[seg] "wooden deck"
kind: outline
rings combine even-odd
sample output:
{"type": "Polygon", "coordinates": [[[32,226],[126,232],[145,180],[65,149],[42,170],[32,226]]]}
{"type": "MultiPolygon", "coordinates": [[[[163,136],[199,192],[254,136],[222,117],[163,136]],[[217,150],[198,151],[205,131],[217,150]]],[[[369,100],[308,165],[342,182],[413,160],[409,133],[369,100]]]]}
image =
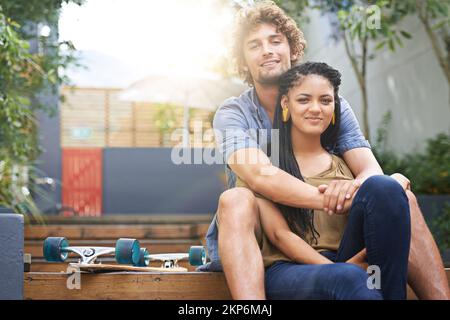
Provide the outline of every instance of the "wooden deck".
{"type": "MultiPolygon", "coordinates": [[[[116,239],[122,237],[135,238],[152,253],[186,252],[190,246],[204,244],[204,237],[212,217],[211,215],[139,215],[137,216],[75,217],[68,218],[60,217],[47,217],[45,225],[34,223],[25,226],[25,244],[24,253],[32,253],[31,272],[24,273],[24,299],[53,299],[57,300],[96,299],[117,299],[121,300],[134,299],[226,300],[231,299],[224,273],[194,272],[195,268],[182,260],[179,265],[188,268],[189,272],[177,273],[159,273],[121,272],[98,274],[81,273],[81,289],[68,289],[67,284],[69,274],[65,272],[67,267],[67,262],[77,262],[73,255],[64,263],[49,263],[44,261],[42,251],[43,240],[49,236],[65,236],[71,245],[84,246],[114,246],[116,239]]],[[[408,287],[408,299],[417,299],[412,290],[408,287]]],[[[107,263],[114,263],[113,256],[100,259],[107,263]]],[[[445,270],[450,283],[450,268],[445,270]]]]}
{"type": "MultiPolygon", "coordinates": [[[[156,299],[187,300],[230,300],[231,296],[223,273],[198,272],[176,273],[154,273],[124,272],[97,274],[81,274],[80,289],[67,289],[68,274],[64,272],[30,272],[24,274],[24,299],[43,300],[49,299],[54,300],[75,300],[82,299],[105,300],[109,299],[126,300],[149,300],[156,299]]],[[[408,300],[418,299],[408,287],[408,300]]],[[[450,285],[450,269],[446,269],[448,279],[450,285]]]]}
{"type": "Polygon", "coordinates": [[[31,272],[24,275],[24,299],[35,299],[68,300],[89,299],[147,300],[157,299],[192,300],[227,300],[231,298],[223,273],[190,272],[184,273],[150,273],[128,272],[96,274],[81,274],[81,288],[69,290],[67,286],[68,273],[37,273],[31,272]]]}

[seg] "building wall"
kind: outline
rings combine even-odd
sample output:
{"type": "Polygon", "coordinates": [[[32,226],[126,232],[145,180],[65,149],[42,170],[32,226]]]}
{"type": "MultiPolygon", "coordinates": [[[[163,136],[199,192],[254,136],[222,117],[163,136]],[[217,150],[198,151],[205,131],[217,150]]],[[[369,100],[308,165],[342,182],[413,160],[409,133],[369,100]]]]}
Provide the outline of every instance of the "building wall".
{"type": "MultiPolygon", "coordinates": [[[[176,165],[171,159],[172,148],[105,148],[103,154],[103,214],[140,214],[144,213],[161,214],[166,213],[189,214],[210,214],[216,212],[219,196],[226,188],[224,165],[216,164],[184,164],[176,165]]],[[[188,150],[194,160],[194,152],[203,150],[198,148],[188,150]]]]}
{"type": "MultiPolygon", "coordinates": [[[[450,101],[449,88],[444,75],[431,48],[431,44],[419,20],[414,17],[408,17],[402,25],[403,29],[411,33],[414,38],[404,41],[404,48],[399,48],[394,54],[387,49],[380,50],[376,58],[368,63],[367,78],[369,102],[369,124],[372,143],[376,137],[376,131],[384,114],[388,111],[392,111],[392,120],[389,127],[388,147],[400,153],[423,149],[425,140],[432,137],[441,132],[450,132],[450,101]]],[[[310,23],[301,27],[308,42],[308,48],[304,61],[323,61],[340,70],[343,76],[340,94],[349,101],[360,123],[362,123],[361,102],[361,96],[358,84],[348,59],[342,42],[337,44],[330,39],[331,30],[328,16],[322,16],[316,11],[312,11],[310,23]]]]}
{"type": "MultiPolygon", "coordinates": [[[[95,188],[91,173],[92,166],[87,164],[90,160],[79,155],[74,164],[69,156],[63,157],[63,166],[74,167],[72,174],[63,179],[63,197],[72,201],[64,204],[73,207],[83,215],[96,214],[112,214],[211,213],[215,212],[220,194],[225,188],[224,165],[192,164],[175,165],[171,159],[172,147],[181,141],[172,141],[159,132],[155,124],[157,110],[152,104],[125,102],[119,99],[120,89],[108,88],[72,88],[64,87],[62,91],[66,101],[61,104],[60,126],[61,130],[61,145],[64,156],[69,152],[76,154],[94,148],[101,150],[102,186],[100,191],[95,188]],[[95,199],[99,192],[102,196],[102,212],[93,207],[91,199],[95,199]],[[86,187],[86,182],[92,184],[86,187]]],[[[214,146],[213,138],[205,134],[199,137],[195,133],[199,131],[205,133],[211,126],[212,111],[193,108],[190,115],[191,144],[193,152],[214,146]],[[200,120],[202,128],[196,128],[200,120]]],[[[181,128],[183,124],[183,108],[175,108],[175,127],[181,128]]]]}

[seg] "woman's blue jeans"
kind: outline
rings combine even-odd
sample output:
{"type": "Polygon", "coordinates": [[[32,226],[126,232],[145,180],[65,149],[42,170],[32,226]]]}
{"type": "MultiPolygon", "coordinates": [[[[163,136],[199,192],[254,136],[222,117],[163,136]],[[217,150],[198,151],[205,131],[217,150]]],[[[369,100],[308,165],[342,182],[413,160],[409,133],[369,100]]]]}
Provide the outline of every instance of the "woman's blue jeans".
{"type": "Polygon", "coordinates": [[[390,177],[381,175],[368,178],[360,187],[353,201],[349,214],[349,219],[344,234],[337,252],[326,252],[322,254],[336,263],[320,265],[306,265],[280,261],[267,268],[265,274],[265,282],[267,299],[353,299],[357,300],[376,299],[406,299],[407,271],[410,242],[410,216],[408,200],[405,193],[400,184],[390,177]],[[369,288],[368,283],[369,275],[360,267],[345,262],[364,248],[367,250],[367,261],[370,266],[379,266],[380,289],[369,288]]]}

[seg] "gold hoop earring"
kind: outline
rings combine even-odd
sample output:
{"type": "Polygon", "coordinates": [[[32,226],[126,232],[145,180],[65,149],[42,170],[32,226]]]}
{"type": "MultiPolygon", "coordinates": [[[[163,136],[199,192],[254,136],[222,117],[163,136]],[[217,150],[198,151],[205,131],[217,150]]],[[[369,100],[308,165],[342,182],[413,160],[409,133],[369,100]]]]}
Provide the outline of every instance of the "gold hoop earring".
{"type": "Polygon", "coordinates": [[[332,125],[335,125],[335,112],[333,112],[332,117],[332,125]]]}
{"type": "Polygon", "coordinates": [[[283,122],[287,122],[289,119],[289,109],[287,108],[283,108],[282,111],[282,120],[283,122]]]}

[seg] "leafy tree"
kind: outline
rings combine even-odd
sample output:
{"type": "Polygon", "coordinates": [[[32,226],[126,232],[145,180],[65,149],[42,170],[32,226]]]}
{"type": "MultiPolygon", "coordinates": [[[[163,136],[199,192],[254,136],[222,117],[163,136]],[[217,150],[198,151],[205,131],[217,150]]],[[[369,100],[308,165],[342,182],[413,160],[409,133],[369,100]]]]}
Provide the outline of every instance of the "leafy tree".
{"type": "Polygon", "coordinates": [[[446,78],[449,86],[450,86],[450,0],[406,0],[404,6],[411,12],[416,14],[420,20],[432,45],[433,51],[446,78]]]}
{"type": "Polygon", "coordinates": [[[300,22],[308,21],[306,14],[308,8],[319,10],[323,15],[327,15],[330,19],[333,30],[331,37],[336,41],[343,41],[345,49],[360,88],[362,97],[362,129],[365,136],[370,140],[370,131],[368,117],[368,108],[367,67],[368,61],[374,59],[377,51],[387,45],[391,51],[395,51],[397,46],[403,46],[403,38],[412,38],[409,33],[398,28],[398,23],[407,15],[409,11],[397,4],[396,0],[314,0],[278,0],[277,2],[283,9],[300,22]]]}
{"type": "Polygon", "coordinates": [[[28,188],[30,180],[36,171],[34,164],[40,153],[35,111],[42,110],[51,114],[57,106],[48,105],[41,103],[41,96],[47,94],[57,94],[59,85],[68,82],[68,78],[63,74],[64,69],[71,65],[76,64],[73,45],[69,42],[60,43],[56,39],[56,34],[48,38],[37,36],[37,24],[57,25],[58,14],[62,3],[74,2],[81,5],[81,0],[18,0],[12,1],[0,0],[0,178],[0,205],[9,207],[20,213],[35,213],[39,211],[34,204],[28,188]],[[37,43],[38,50],[29,45],[33,42],[37,43]]]}

